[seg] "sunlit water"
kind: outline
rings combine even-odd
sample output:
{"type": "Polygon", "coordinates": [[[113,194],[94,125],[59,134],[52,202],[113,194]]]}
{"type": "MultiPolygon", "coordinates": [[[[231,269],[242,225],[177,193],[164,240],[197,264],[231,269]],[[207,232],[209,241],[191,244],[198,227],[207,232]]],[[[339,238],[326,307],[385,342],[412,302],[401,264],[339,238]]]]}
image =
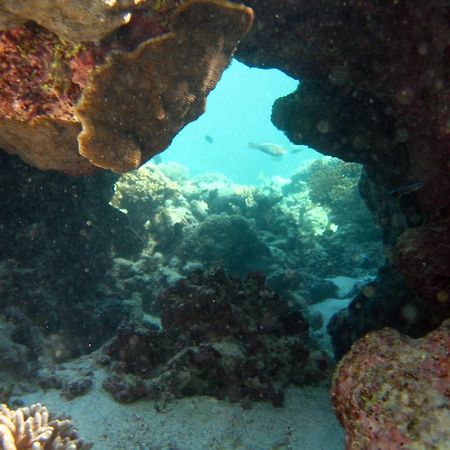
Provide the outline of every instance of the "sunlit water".
{"type": "Polygon", "coordinates": [[[235,182],[245,184],[259,184],[275,176],[288,178],[300,162],[322,156],[308,147],[303,146],[300,152],[293,154],[290,150],[300,148],[292,144],[284,134],[273,125],[270,119],[273,102],[278,98],[289,94],[296,89],[298,82],[278,70],[273,69],[265,70],[250,68],[235,60],[225,72],[217,86],[208,97],[206,112],[196,121],[190,124],[177,135],[171,145],[161,156],[162,161],[176,161],[188,167],[191,175],[207,172],[219,172],[235,182]],[[249,142],[256,143],[273,143],[284,147],[288,152],[278,159],[248,147],[249,142]]]}

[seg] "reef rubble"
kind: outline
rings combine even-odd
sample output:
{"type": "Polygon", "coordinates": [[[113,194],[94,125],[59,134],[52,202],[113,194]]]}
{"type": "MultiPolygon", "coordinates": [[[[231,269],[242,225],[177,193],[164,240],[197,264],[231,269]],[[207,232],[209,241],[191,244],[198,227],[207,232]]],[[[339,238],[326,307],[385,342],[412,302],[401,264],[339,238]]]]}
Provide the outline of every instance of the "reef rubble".
{"type": "Polygon", "coordinates": [[[264,277],[256,273],[250,274],[244,281],[228,276],[221,268],[207,272],[196,271],[161,294],[161,330],[129,323],[120,327],[115,338],[104,346],[103,352],[109,357],[101,361],[105,364],[110,364],[108,377],[103,385],[117,400],[127,402],[146,396],[155,399],[164,399],[195,395],[207,395],[248,405],[255,401],[270,401],[276,406],[282,406],[284,390],[289,383],[302,385],[321,382],[330,370],[330,362],[325,352],[311,349],[308,334],[308,326],[300,311],[293,308],[266,287],[264,277]]]}

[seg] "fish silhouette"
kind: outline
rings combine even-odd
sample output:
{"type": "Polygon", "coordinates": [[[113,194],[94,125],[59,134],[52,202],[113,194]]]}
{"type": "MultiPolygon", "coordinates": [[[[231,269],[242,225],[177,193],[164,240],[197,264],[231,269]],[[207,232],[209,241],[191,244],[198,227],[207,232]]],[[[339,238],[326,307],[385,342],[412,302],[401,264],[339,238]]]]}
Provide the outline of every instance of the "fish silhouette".
{"type": "Polygon", "coordinates": [[[390,194],[397,198],[411,193],[416,191],[420,189],[424,184],[422,181],[415,181],[415,182],[399,187],[390,191],[390,194]]]}
{"type": "Polygon", "coordinates": [[[262,152],[271,156],[278,157],[280,157],[286,154],[286,149],[282,146],[277,144],[271,143],[255,143],[249,142],[248,145],[249,148],[254,149],[260,150],[262,152]]]}
{"type": "Polygon", "coordinates": [[[290,153],[292,154],[296,154],[301,152],[304,151],[304,147],[299,146],[297,147],[291,147],[290,149],[290,153]]]}

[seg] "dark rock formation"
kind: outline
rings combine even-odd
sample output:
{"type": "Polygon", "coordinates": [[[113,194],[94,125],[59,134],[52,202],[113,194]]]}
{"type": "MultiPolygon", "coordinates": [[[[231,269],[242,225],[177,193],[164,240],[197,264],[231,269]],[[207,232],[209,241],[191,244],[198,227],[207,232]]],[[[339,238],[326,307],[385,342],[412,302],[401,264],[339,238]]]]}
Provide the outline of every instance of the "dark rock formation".
{"type": "MultiPolygon", "coordinates": [[[[397,269],[426,305],[443,319],[450,316],[450,271],[446,270],[450,256],[450,248],[446,243],[449,235],[450,189],[449,116],[450,112],[448,20],[449,6],[447,1],[426,2],[386,2],[321,0],[317,2],[269,0],[263,4],[250,0],[246,4],[254,8],[256,20],[253,29],[241,46],[238,55],[244,62],[261,67],[276,67],[302,81],[298,91],[275,102],[272,121],[296,144],[306,144],[324,153],[365,164],[365,174],[360,186],[361,192],[383,230],[390,263],[395,262],[397,269]],[[412,227],[400,240],[397,248],[397,238],[412,227]],[[423,261],[418,255],[427,254],[423,261]]],[[[382,316],[378,327],[386,323],[382,316]]]]}
{"type": "Polygon", "coordinates": [[[406,285],[403,279],[393,267],[380,269],[377,279],[366,285],[356,297],[352,300],[347,309],[343,309],[332,317],[328,325],[328,332],[331,336],[334,353],[338,359],[350,350],[351,344],[370,331],[379,329],[383,326],[387,326],[414,337],[419,337],[435,328],[440,322],[440,317],[432,314],[413,290],[406,285]]]}
{"type": "Polygon", "coordinates": [[[0,274],[2,299],[0,310],[15,326],[15,340],[29,349],[35,359],[45,348],[40,335],[64,335],[65,357],[74,356],[102,343],[113,331],[118,322],[127,317],[126,311],[116,307],[112,298],[108,298],[108,292],[101,288],[104,273],[112,263],[114,255],[130,256],[140,249],[140,242],[129,228],[126,216],[109,205],[115,176],[105,173],[88,178],[76,179],[50,172],[42,172],[28,166],[15,157],[0,152],[0,193],[2,200],[2,209],[0,215],[0,274]],[[97,327],[100,320],[102,327],[97,327]]]}
{"type": "Polygon", "coordinates": [[[119,401],[131,401],[143,396],[155,398],[180,397],[194,395],[209,395],[245,403],[262,400],[270,401],[277,406],[282,405],[284,388],[288,383],[307,384],[319,382],[328,373],[329,363],[324,353],[311,350],[308,335],[308,326],[301,313],[292,309],[266,286],[264,276],[254,273],[244,281],[230,277],[221,269],[208,272],[194,272],[186,279],[180,281],[162,294],[162,331],[134,324],[125,324],[120,328],[116,337],[106,345],[104,351],[112,360],[111,373],[104,386],[119,401]]]}
{"type": "Polygon", "coordinates": [[[204,262],[207,266],[222,265],[229,271],[242,276],[256,267],[261,269],[267,267],[270,260],[270,251],[259,236],[254,222],[239,215],[210,214],[193,232],[189,239],[184,245],[184,252],[194,258],[204,262]]]}

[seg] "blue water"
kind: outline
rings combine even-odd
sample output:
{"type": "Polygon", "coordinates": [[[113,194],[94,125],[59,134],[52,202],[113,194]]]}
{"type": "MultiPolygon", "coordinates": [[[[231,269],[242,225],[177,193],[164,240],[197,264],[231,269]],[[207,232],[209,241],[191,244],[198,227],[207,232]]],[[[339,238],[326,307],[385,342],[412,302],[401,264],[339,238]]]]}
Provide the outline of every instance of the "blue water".
{"type": "Polygon", "coordinates": [[[270,119],[272,104],[277,98],[287,95],[296,89],[298,82],[279,71],[274,69],[265,70],[248,67],[234,59],[232,63],[224,73],[217,86],[208,97],[206,112],[196,121],[185,127],[176,137],[170,147],[160,156],[164,162],[176,161],[188,167],[191,175],[207,172],[220,172],[235,182],[245,184],[259,184],[270,179],[274,176],[289,177],[301,161],[322,156],[313,150],[303,146],[300,153],[290,155],[289,150],[299,148],[290,142],[283,133],[273,126],[270,119]],[[280,158],[275,158],[247,146],[249,142],[259,143],[268,142],[280,145],[287,149],[288,153],[280,158]]]}

